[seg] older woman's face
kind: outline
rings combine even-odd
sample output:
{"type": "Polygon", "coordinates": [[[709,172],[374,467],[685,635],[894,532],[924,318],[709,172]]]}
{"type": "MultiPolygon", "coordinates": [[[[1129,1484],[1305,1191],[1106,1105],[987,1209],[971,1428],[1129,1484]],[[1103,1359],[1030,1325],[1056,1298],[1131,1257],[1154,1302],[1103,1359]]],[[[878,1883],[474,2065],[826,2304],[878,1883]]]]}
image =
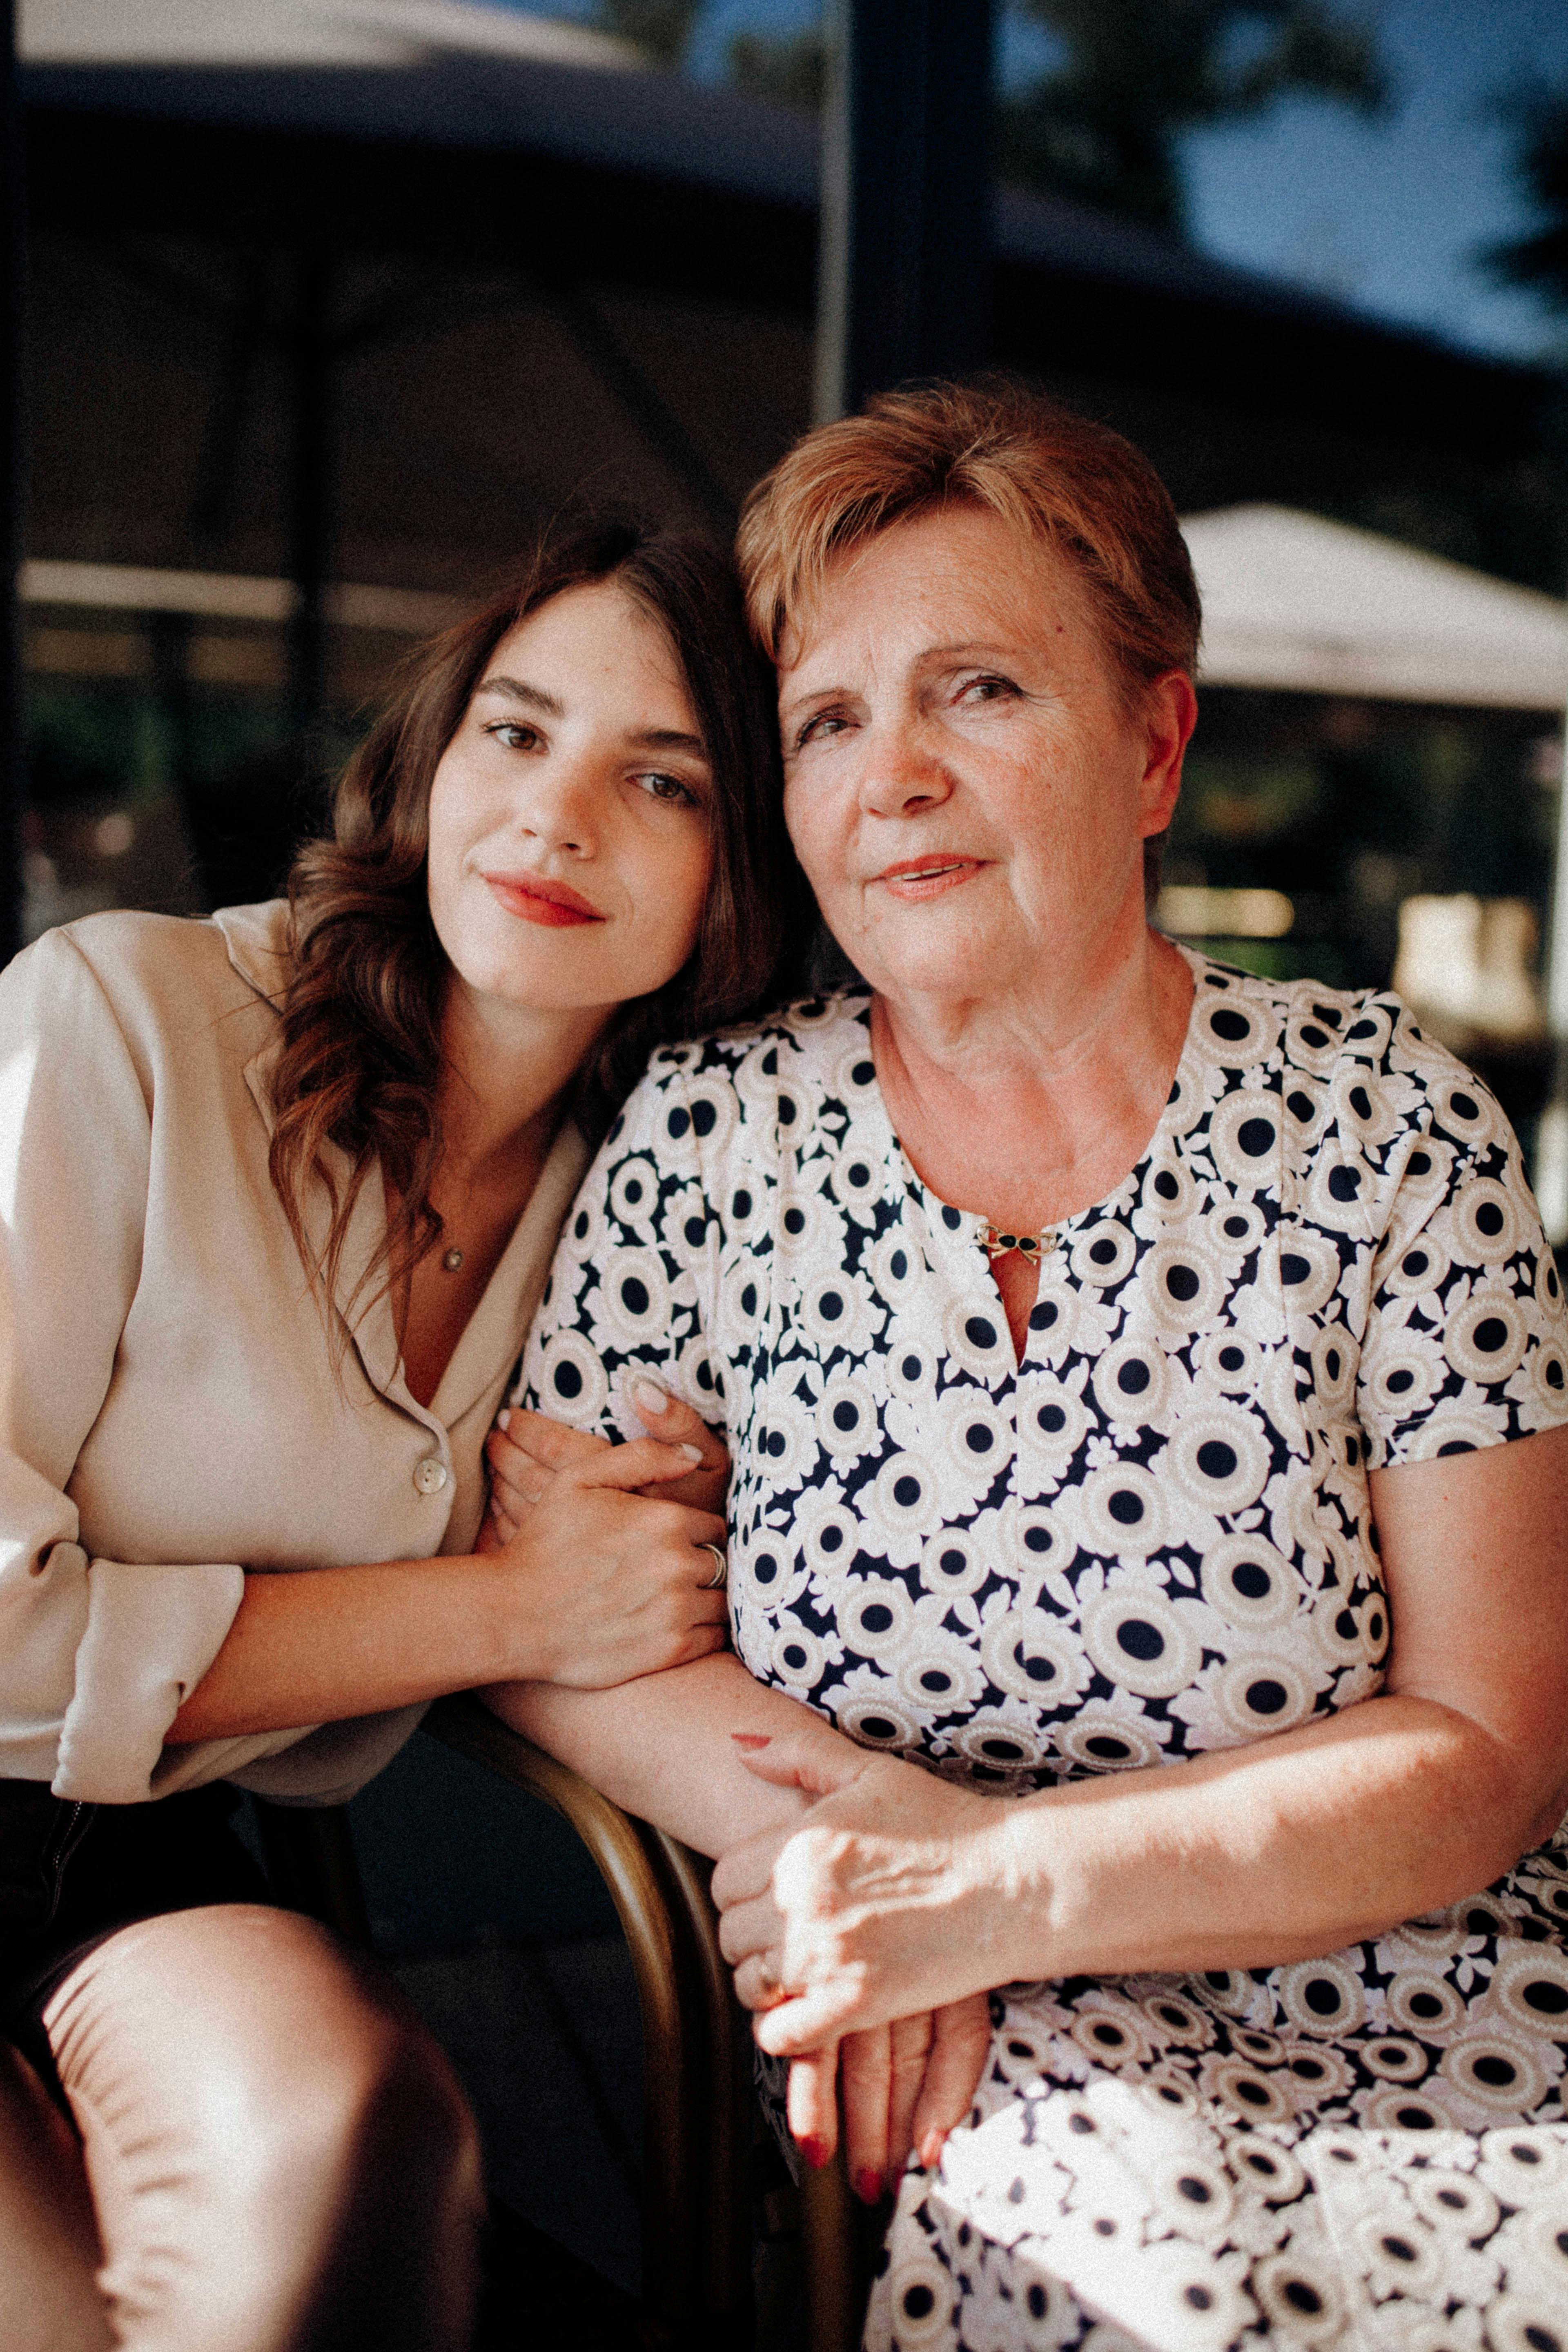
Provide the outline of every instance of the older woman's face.
{"type": "Polygon", "coordinates": [[[789,832],[832,931],[868,981],[884,992],[987,993],[1037,988],[1047,972],[1072,985],[1142,926],[1142,840],[1170,822],[1194,706],[1190,683],[1179,676],[1158,682],[1134,708],[1105,654],[1088,604],[1069,567],[984,510],[959,507],[921,517],[885,531],[834,566],[780,665],[780,703],[789,832]]]}

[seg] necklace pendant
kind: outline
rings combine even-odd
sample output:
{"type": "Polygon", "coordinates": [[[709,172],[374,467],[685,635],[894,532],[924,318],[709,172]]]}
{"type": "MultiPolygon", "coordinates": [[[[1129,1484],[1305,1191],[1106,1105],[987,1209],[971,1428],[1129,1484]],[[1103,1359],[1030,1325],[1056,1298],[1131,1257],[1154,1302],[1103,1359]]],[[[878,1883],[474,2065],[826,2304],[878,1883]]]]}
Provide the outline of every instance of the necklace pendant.
{"type": "Polygon", "coordinates": [[[454,1247],[447,1250],[441,1259],[442,1269],[449,1273],[456,1273],[461,1269],[465,1262],[463,1250],[454,1247]]]}
{"type": "Polygon", "coordinates": [[[989,1257],[994,1260],[1009,1254],[1017,1254],[1029,1264],[1037,1265],[1055,1244],[1054,1231],[1037,1235],[1019,1234],[998,1229],[988,1223],[983,1229],[982,1245],[989,1257]]]}

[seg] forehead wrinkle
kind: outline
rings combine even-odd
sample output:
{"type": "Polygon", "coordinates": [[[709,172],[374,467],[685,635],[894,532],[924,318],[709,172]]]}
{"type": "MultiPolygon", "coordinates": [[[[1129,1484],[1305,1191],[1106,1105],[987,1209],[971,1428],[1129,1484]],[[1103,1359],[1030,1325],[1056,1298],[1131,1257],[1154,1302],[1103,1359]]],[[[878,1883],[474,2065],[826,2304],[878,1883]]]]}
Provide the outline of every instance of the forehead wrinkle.
{"type": "MultiPolygon", "coordinates": [[[[913,518],[847,551],[809,613],[798,619],[789,660],[780,659],[781,677],[814,666],[822,652],[852,637],[874,671],[877,649],[891,651],[896,667],[913,677],[944,661],[982,656],[1014,663],[1045,657],[1057,664],[1067,653],[1076,665],[1086,654],[1096,667],[1110,667],[1096,620],[1077,576],[1056,551],[1021,535],[986,510],[960,508],[951,514],[913,518]],[[919,549],[902,577],[867,591],[862,566],[920,533],[922,523],[940,522],[964,532],[972,516],[984,536],[1000,535],[1010,543],[1014,562],[976,567],[973,553],[940,539],[919,549]],[[910,640],[923,625],[935,642],[910,646],[910,640]],[[961,640],[947,635],[954,620],[968,631],[961,640]]],[[[808,688],[780,703],[780,719],[830,688],[808,688]]]]}

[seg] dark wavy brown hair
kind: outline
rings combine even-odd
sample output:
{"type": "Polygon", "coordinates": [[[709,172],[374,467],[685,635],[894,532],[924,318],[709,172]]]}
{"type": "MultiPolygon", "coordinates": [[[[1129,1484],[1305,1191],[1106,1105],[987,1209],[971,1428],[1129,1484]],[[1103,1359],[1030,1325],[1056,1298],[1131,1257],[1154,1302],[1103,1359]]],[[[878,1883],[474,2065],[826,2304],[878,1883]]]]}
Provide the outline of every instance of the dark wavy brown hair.
{"type": "Polygon", "coordinates": [[[302,846],[288,879],[293,971],[279,1005],[283,1036],[272,1079],[271,1177],[307,1268],[332,1294],[356,1198],[379,1162],[391,1213],[386,1239],[363,1280],[399,1281],[439,1240],[442,1221],[428,1198],[443,1143],[437,1109],[444,997],[451,971],[430,919],[426,874],[429,797],[435,772],[499,643],[518,623],[571,588],[614,581],[662,626],[682,672],[711,772],[712,867],[696,945],[684,966],[659,990],[623,1006],[574,1081],[570,1109],[596,1141],[658,1044],[739,1019],[758,1009],[784,985],[785,951],[804,947],[811,904],[783,826],[773,674],[750,640],[731,561],[716,547],[628,520],[590,521],[546,539],[521,581],[468,618],[405,657],[384,710],[344,772],[335,797],[332,835],[302,846]],[[318,1254],[307,1238],[306,1202],[318,1181],[331,1201],[331,1226],[318,1254]]]}

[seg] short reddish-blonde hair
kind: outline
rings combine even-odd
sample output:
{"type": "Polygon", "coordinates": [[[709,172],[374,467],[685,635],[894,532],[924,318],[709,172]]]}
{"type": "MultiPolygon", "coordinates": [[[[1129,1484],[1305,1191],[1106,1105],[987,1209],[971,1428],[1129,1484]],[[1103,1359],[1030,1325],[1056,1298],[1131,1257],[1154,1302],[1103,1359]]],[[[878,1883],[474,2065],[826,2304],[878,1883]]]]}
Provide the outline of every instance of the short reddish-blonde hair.
{"type": "Polygon", "coordinates": [[[742,511],[736,545],[751,626],[761,646],[776,661],[784,634],[812,603],[830,562],[892,525],[952,501],[991,510],[1029,540],[1049,546],[1073,567],[1089,598],[1110,660],[1133,691],[1170,670],[1194,670],[1202,612],[1191,562],[1170,497],[1148,458],[1121,436],[1005,376],[879,394],[863,412],[806,434],[752,490],[742,511]]]}

